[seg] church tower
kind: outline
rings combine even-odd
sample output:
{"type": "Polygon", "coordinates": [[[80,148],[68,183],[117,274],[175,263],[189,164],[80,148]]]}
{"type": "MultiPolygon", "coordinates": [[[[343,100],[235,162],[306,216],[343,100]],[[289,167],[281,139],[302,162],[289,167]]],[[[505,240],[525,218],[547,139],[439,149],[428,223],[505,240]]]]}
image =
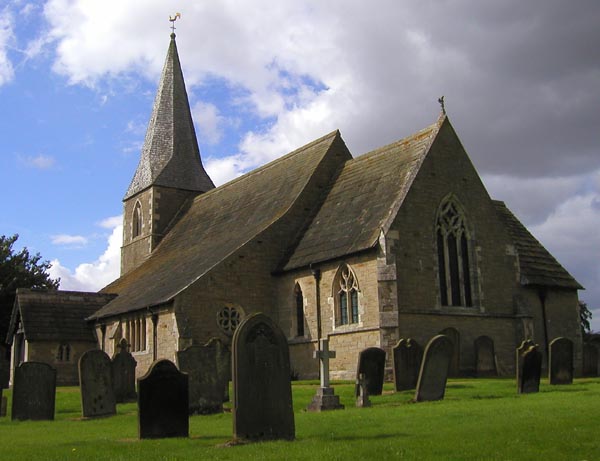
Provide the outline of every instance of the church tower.
{"type": "Polygon", "coordinates": [[[215,187],[204,169],[201,160],[176,44],[174,32],[172,33],[166,60],[158,88],[139,163],[124,199],[123,230],[123,245],[121,251],[121,276],[138,266],[151,254],[168,230],[170,223],[192,198],[215,187]]]}

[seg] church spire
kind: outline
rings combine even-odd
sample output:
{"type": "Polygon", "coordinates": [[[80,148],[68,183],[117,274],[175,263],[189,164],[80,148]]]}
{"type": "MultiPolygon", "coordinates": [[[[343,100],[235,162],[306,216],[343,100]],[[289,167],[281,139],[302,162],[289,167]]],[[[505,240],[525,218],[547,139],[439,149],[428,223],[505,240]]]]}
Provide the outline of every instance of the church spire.
{"type": "Polygon", "coordinates": [[[214,184],[205,171],[201,162],[199,150],[180,63],[174,33],[172,33],[166,60],[162,73],[144,143],[139,164],[124,199],[128,199],[151,186],[159,186],[202,193],[214,188],[214,184]]]}

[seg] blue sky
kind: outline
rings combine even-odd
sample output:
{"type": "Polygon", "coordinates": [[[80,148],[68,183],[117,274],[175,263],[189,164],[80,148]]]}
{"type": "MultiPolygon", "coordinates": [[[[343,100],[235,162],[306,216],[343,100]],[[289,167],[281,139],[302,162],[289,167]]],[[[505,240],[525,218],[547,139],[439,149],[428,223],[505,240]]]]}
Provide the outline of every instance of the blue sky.
{"type": "MultiPolygon", "coordinates": [[[[218,185],[338,128],[354,156],[406,136],[434,121],[439,114],[438,96],[445,95],[449,117],[493,198],[504,200],[533,233],[587,289],[579,295],[593,309],[600,309],[600,64],[600,3],[591,0],[568,3],[556,0],[486,2],[459,0],[454,2],[373,0],[367,10],[362,1],[235,1],[105,0],[11,0],[0,3],[0,188],[4,198],[0,234],[20,234],[18,243],[54,262],[52,274],[62,278],[62,288],[96,290],[118,275],[121,201],[135,170],[169,40],[169,16],[178,11],[177,40],[205,168],[218,185]]],[[[593,324],[600,331],[600,310],[593,324]]]]}

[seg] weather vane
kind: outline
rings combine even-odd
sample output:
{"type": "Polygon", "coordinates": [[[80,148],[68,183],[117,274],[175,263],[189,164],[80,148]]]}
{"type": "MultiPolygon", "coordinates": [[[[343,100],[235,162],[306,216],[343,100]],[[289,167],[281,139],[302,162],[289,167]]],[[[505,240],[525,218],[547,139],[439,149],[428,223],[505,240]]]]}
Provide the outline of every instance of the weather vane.
{"type": "Polygon", "coordinates": [[[172,33],[173,35],[175,32],[175,21],[180,18],[181,18],[181,15],[178,11],[173,17],[169,16],[169,21],[173,24],[171,25],[172,33]]]}
{"type": "Polygon", "coordinates": [[[444,96],[441,96],[438,100],[441,106],[442,114],[446,115],[445,105],[444,96]]]}

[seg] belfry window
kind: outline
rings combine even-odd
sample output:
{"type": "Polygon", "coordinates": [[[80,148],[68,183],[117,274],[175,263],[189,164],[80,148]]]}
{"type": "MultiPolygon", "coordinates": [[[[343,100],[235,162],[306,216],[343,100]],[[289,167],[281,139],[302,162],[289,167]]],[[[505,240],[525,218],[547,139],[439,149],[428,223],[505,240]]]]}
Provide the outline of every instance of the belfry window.
{"type": "Polygon", "coordinates": [[[295,299],[296,321],[296,336],[300,337],[304,336],[305,332],[304,327],[305,318],[304,313],[304,299],[302,291],[299,284],[296,284],[294,292],[295,299]]]}
{"type": "Polygon", "coordinates": [[[342,325],[353,323],[358,323],[359,319],[358,298],[358,283],[355,275],[348,265],[344,264],[338,274],[337,281],[337,315],[337,324],[342,325]]]}
{"type": "Polygon", "coordinates": [[[141,234],[142,222],[141,206],[139,200],[135,205],[133,212],[132,221],[132,239],[137,237],[141,234]]]}
{"type": "Polygon", "coordinates": [[[469,307],[473,305],[470,270],[470,249],[469,236],[465,218],[459,206],[452,197],[443,201],[440,207],[436,224],[436,230],[438,265],[441,306],[464,306],[469,307]]]}

